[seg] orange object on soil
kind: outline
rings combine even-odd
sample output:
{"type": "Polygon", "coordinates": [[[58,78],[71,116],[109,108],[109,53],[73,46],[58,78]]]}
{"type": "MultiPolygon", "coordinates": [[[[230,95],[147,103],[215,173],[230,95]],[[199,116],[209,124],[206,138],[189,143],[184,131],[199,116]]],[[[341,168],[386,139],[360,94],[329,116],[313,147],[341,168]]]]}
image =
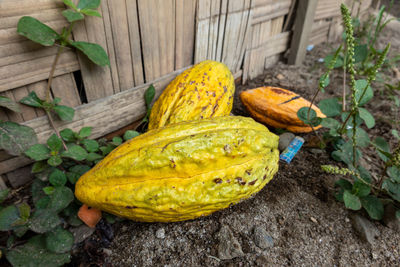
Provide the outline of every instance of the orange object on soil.
{"type": "MultiPolygon", "coordinates": [[[[295,133],[303,133],[312,131],[311,127],[305,124],[297,117],[297,113],[300,108],[310,106],[310,102],[293,92],[288,90],[276,87],[268,87],[261,87],[250,90],[244,91],[240,94],[241,101],[254,119],[276,128],[286,129],[295,133]]],[[[312,109],[316,111],[318,117],[326,117],[317,106],[312,105],[312,109]]],[[[313,128],[318,130],[322,126],[318,126],[313,128]]]]}
{"type": "Polygon", "coordinates": [[[102,215],[101,211],[95,208],[92,208],[88,206],[85,204],[83,204],[79,210],[77,215],[86,225],[92,228],[94,228],[99,221],[101,220],[102,216],[102,215]]]}

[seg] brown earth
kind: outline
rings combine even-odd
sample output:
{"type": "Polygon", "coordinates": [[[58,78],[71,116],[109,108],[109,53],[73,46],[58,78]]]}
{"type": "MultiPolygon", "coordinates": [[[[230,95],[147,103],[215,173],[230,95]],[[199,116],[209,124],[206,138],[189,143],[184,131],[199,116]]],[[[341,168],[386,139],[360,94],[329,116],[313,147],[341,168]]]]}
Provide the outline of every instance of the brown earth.
{"type": "MultiPolygon", "coordinates": [[[[379,232],[373,245],[359,237],[353,228],[351,218],[355,212],[346,210],[343,204],[336,201],[334,183],[339,177],[326,174],[321,171],[320,164],[336,164],[325,151],[310,147],[306,143],[290,164],[281,163],[279,171],[272,181],[254,197],[234,206],[204,218],[178,223],[140,223],[125,221],[114,224],[113,228],[115,236],[111,244],[103,244],[100,233],[84,242],[82,249],[90,252],[75,259],[74,264],[108,266],[259,266],[400,266],[400,234],[380,222],[372,221],[379,232]],[[230,227],[244,254],[233,259],[225,260],[218,259],[220,229],[226,226],[230,227]],[[254,234],[254,227],[260,227],[266,231],[273,243],[268,247],[263,249],[256,245],[254,234]],[[98,246],[107,246],[105,250],[98,246]]],[[[298,67],[278,63],[274,68],[268,69],[264,75],[237,88],[237,95],[244,90],[266,85],[278,86],[292,90],[310,100],[317,86],[319,77],[326,70],[320,60],[336,48],[338,44],[321,44],[309,52],[303,65],[298,67]]],[[[381,82],[374,85],[375,97],[367,107],[375,116],[377,123],[373,130],[369,130],[370,137],[382,136],[394,143],[390,130],[400,125],[392,123],[397,113],[381,82]]],[[[400,31],[394,27],[386,28],[379,41],[381,46],[392,41],[392,56],[400,53],[400,31]]],[[[331,78],[331,82],[324,94],[320,94],[316,101],[336,95],[340,96],[342,88],[342,71],[335,69],[331,78]]],[[[366,151],[366,157],[362,163],[377,176],[382,164],[372,151],[366,151]]],[[[393,84],[400,79],[393,70],[385,70],[387,81],[393,84]]],[[[233,112],[237,115],[248,115],[237,97],[233,112]]],[[[302,135],[307,141],[313,134],[302,135]]],[[[368,218],[364,213],[359,212],[363,217],[368,218]]]]}

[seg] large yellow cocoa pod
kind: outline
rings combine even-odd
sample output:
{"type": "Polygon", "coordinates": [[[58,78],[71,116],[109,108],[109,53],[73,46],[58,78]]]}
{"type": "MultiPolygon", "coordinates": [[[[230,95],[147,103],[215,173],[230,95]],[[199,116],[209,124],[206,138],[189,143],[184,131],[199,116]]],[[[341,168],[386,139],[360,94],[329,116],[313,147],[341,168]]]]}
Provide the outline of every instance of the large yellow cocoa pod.
{"type": "Polygon", "coordinates": [[[232,74],[225,64],[211,60],[207,60],[199,63],[180,74],[167,86],[153,106],[150,114],[148,130],[165,126],[166,125],[183,121],[203,119],[221,116],[229,115],[232,109],[234,91],[235,89],[234,79],[232,74]]]}
{"type": "Polygon", "coordinates": [[[75,195],[83,203],[110,213],[137,221],[152,222],[169,222],[187,220],[210,214],[249,197],[263,188],[272,178],[277,171],[279,155],[278,148],[278,136],[268,131],[266,127],[250,118],[229,116],[201,120],[182,122],[153,130],[130,140],[118,147],[92,169],[81,177],[76,184],[75,195]]]}

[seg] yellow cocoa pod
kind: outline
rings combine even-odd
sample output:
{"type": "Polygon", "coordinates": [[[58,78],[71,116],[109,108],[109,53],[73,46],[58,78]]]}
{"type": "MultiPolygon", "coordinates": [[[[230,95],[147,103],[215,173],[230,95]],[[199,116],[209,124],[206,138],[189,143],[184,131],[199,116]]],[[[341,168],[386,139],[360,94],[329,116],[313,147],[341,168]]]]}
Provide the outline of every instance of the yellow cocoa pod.
{"type": "Polygon", "coordinates": [[[153,106],[150,114],[148,130],[165,126],[166,125],[183,121],[196,120],[229,115],[232,109],[234,91],[235,89],[234,78],[232,74],[225,64],[211,60],[207,60],[199,63],[180,74],[167,86],[153,106]]]}
{"type": "Polygon", "coordinates": [[[250,118],[229,116],[200,120],[182,122],[153,130],[130,140],[121,145],[78,180],[75,190],[76,197],[83,203],[110,213],[137,221],[152,222],[169,222],[193,219],[227,207],[249,197],[263,188],[272,178],[277,171],[279,158],[278,145],[278,136],[268,131],[266,127],[250,118]]]}

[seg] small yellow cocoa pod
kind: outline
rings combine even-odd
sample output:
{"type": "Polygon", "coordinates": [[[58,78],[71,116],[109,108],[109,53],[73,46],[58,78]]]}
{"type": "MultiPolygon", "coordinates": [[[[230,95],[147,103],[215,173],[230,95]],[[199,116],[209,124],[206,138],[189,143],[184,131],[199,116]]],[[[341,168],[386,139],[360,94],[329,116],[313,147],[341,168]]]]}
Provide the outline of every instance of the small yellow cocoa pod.
{"type": "Polygon", "coordinates": [[[110,213],[137,221],[150,222],[169,222],[193,219],[227,207],[249,197],[263,188],[272,178],[278,169],[279,154],[278,149],[278,136],[268,131],[266,127],[250,118],[229,116],[193,121],[188,121],[171,125],[153,130],[132,139],[119,146],[93,168],[82,176],[76,184],[75,195],[83,203],[110,213]]]}
{"type": "Polygon", "coordinates": [[[166,125],[183,121],[203,119],[229,115],[232,109],[233,97],[235,89],[234,78],[232,74],[225,64],[211,60],[207,60],[199,63],[180,74],[167,86],[153,106],[150,114],[148,130],[165,126],[166,125]]]}

